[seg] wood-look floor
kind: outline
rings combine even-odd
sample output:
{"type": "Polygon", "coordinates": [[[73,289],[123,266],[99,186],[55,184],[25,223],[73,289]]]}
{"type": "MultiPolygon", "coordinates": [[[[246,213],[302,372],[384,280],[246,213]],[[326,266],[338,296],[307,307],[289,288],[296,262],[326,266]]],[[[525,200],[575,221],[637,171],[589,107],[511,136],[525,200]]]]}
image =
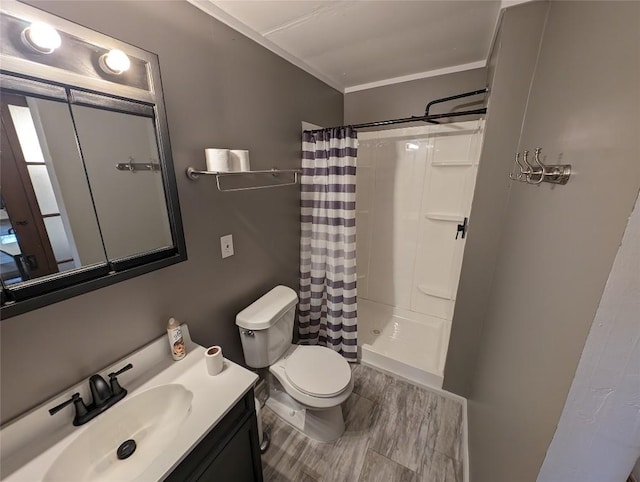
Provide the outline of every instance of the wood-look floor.
{"type": "Polygon", "coordinates": [[[460,402],[396,379],[364,365],[354,365],[353,372],[355,384],[353,394],[343,405],[346,429],[342,437],[334,443],[321,443],[309,439],[280,419],[266,406],[263,411],[263,425],[271,434],[271,446],[262,457],[265,481],[274,482],[323,482],[327,481],[366,482],[463,482],[462,443],[462,406],[460,402]]]}

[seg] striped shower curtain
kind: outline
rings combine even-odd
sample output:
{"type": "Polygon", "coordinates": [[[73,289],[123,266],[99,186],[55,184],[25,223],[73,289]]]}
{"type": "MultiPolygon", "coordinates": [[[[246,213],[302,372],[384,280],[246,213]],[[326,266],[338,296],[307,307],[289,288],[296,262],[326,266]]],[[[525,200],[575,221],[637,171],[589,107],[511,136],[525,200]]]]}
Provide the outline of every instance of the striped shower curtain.
{"type": "Polygon", "coordinates": [[[350,128],[337,128],[317,131],[304,131],[303,136],[301,190],[301,254],[299,306],[299,339],[302,344],[322,344],[342,354],[348,361],[357,361],[356,221],[355,194],[357,143],[357,132],[350,128]]]}

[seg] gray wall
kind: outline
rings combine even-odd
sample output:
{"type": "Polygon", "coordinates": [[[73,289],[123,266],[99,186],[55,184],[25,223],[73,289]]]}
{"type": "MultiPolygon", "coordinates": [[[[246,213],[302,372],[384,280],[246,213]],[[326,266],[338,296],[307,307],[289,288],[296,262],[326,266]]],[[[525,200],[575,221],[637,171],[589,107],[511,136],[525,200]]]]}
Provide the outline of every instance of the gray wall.
{"type": "MultiPolygon", "coordinates": [[[[519,150],[542,147],[548,164],[562,161],[574,164],[574,175],[566,186],[511,184],[508,209],[503,218],[502,238],[483,329],[469,403],[471,475],[473,482],[534,481],[553,435],[627,221],[640,185],[640,52],[639,29],[640,2],[589,2],[551,1],[525,119],[519,150]]],[[[638,423],[636,417],[627,423],[638,423]]]]}
{"type": "Polygon", "coordinates": [[[444,388],[465,397],[469,395],[476,360],[480,346],[478,342],[487,309],[491,287],[509,195],[511,183],[506,174],[512,167],[514,154],[517,150],[523,119],[548,8],[548,2],[534,2],[504,10],[498,34],[488,64],[488,74],[490,89],[483,144],[470,217],[470,222],[461,272],[444,375],[444,388]]]}
{"type": "MultiPolygon", "coordinates": [[[[475,69],[370,89],[344,94],[344,120],[346,124],[360,123],[413,116],[424,116],[426,105],[433,100],[486,87],[486,69],[475,69]]],[[[483,100],[482,96],[478,96],[434,106],[429,113],[439,113],[480,108],[483,100]]],[[[471,119],[467,116],[456,119],[462,121],[471,119]]]]}
{"type": "Polygon", "coordinates": [[[204,147],[250,148],[252,168],[293,168],[299,166],[301,120],[329,126],[342,123],[343,95],[184,2],[77,2],[29,1],[43,9],[158,54],[159,58],[189,261],[3,321],[0,325],[1,345],[1,418],[3,422],[39,403],[164,333],[167,320],[171,315],[188,324],[195,340],[202,345],[221,344],[229,358],[242,362],[241,345],[233,319],[236,313],[279,282],[297,288],[299,237],[299,189],[292,187],[237,193],[217,193],[213,179],[188,180],[184,173],[189,164],[204,168],[204,147]],[[220,235],[234,234],[235,257],[220,259],[220,235]]]}

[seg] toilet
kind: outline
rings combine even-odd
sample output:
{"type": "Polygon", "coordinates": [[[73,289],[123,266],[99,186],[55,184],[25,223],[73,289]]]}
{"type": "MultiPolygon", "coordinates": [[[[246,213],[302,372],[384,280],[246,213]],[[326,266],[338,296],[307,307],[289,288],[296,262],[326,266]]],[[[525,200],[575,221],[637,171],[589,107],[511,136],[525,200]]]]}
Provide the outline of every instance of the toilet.
{"type": "Polygon", "coordinates": [[[269,367],[269,396],[266,405],[285,421],[312,439],[328,443],[339,438],[344,431],[344,422],[341,405],[352,394],[353,382],[350,366],[344,358],[332,349],[321,346],[308,346],[291,344],[297,300],[296,292],[286,286],[277,286],[236,315],[236,324],[239,328],[246,365],[256,369],[269,367]]]}

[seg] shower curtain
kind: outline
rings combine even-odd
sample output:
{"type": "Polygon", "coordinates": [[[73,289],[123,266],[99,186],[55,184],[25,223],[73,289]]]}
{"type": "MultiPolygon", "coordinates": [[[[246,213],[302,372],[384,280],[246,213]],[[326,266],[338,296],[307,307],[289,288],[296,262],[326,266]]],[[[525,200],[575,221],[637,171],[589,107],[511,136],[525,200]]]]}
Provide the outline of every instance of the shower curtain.
{"type": "Polygon", "coordinates": [[[355,199],[357,132],[349,127],[303,132],[301,191],[301,232],[299,314],[299,339],[302,344],[320,344],[333,349],[341,354],[349,361],[357,361],[356,218],[355,199]]]}

